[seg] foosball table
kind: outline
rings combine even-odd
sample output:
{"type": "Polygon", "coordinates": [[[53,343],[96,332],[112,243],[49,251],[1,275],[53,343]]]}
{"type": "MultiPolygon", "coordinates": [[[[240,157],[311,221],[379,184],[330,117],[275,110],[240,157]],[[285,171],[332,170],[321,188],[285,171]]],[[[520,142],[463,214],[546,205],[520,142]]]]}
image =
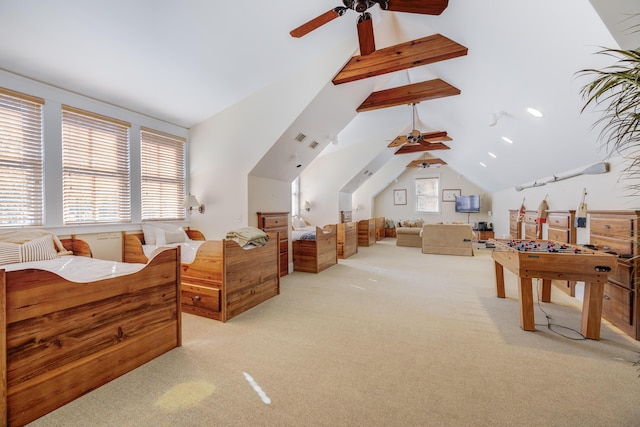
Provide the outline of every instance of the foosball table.
{"type": "Polygon", "coordinates": [[[535,331],[533,290],[532,279],[542,279],[541,301],[551,303],[551,280],[585,281],[584,296],[582,309],[581,332],[586,338],[599,339],[601,322],[603,291],[608,274],[613,274],[617,266],[617,259],[614,255],[581,246],[546,240],[528,240],[494,239],[490,241],[494,247],[492,254],[495,266],[497,297],[505,298],[504,267],[517,276],[520,305],[520,323],[523,330],[535,331]]]}

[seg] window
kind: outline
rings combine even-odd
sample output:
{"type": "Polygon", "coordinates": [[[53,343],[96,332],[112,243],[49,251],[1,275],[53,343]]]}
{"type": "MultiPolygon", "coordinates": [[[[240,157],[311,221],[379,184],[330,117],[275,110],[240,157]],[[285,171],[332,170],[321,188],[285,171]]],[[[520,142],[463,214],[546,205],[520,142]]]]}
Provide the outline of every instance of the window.
{"type": "Polygon", "coordinates": [[[185,196],[185,139],[146,128],[141,128],[141,162],[142,210],[141,214],[142,220],[176,220],[185,218],[185,210],[182,204],[185,196]]]}
{"type": "Polygon", "coordinates": [[[43,149],[42,126],[42,110],[43,100],[3,89],[0,89],[0,226],[16,226],[43,225],[44,200],[43,195],[43,149]]]}
{"type": "Polygon", "coordinates": [[[440,213],[439,196],[439,177],[435,176],[433,177],[421,177],[415,178],[416,209],[416,212],[423,213],[440,213]]]}
{"type": "Polygon", "coordinates": [[[292,183],[291,192],[291,216],[299,216],[299,208],[300,204],[299,199],[299,176],[294,179],[292,183]]]}
{"type": "Polygon", "coordinates": [[[63,105],[62,118],[63,204],[64,224],[126,223],[131,221],[131,202],[129,148],[129,123],[87,112],[63,105]]]}

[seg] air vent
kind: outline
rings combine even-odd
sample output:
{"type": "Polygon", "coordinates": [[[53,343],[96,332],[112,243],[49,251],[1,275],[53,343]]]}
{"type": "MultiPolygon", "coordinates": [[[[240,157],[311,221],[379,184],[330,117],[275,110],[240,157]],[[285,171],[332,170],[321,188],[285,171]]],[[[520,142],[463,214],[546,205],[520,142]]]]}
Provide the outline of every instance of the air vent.
{"type": "Polygon", "coordinates": [[[302,133],[300,133],[296,136],[295,140],[298,142],[302,142],[306,137],[307,136],[302,133]]]}
{"type": "Polygon", "coordinates": [[[319,144],[318,142],[314,140],[309,146],[311,149],[315,149],[319,144]]]}

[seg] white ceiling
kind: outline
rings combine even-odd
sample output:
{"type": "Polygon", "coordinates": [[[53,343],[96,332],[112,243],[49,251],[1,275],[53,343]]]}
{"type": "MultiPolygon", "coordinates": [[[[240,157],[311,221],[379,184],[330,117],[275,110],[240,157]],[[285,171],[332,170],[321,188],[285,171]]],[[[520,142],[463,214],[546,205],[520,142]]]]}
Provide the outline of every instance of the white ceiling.
{"type": "MultiPolygon", "coordinates": [[[[540,0],[533,2],[506,0],[454,0],[440,17],[375,11],[377,48],[439,33],[469,48],[467,56],[370,79],[365,83],[334,86],[331,81],[279,140],[263,160],[276,170],[271,162],[291,159],[290,138],[313,123],[312,134],[328,136],[318,141],[327,154],[363,140],[377,139],[372,163],[388,155],[387,141],[411,129],[411,110],[405,106],[358,114],[354,112],[368,92],[439,77],[460,89],[462,95],[419,103],[417,110],[422,130],[445,130],[453,138],[448,151],[434,152],[452,168],[489,192],[521,184],[603,160],[592,124],[598,115],[580,112],[583,103],[578,91],[585,80],[575,76],[580,69],[607,66],[610,60],[594,53],[602,46],[617,47],[614,37],[627,48],[640,46],[640,35],[625,33],[627,14],[640,12],[637,0],[540,0]],[[546,117],[537,120],[526,113],[528,105],[541,109],[546,117]],[[507,112],[494,127],[489,127],[490,113],[507,112]],[[330,144],[328,137],[337,135],[339,144],[330,144]],[[504,143],[500,136],[509,136],[515,144],[504,143]],[[608,22],[606,27],[598,13],[608,22]]],[[[356,50],[356,14],[352,11],[300,39],[291,38],[288,31],[341,3],[337,0],[297,0],[230,2],[199,0],[112,0],[108,2],[88,2],[84,0],[61,0],[54,2],[6,0],[0,1],[0,68],[5,70],[189,128],[235,104],[296,69],[350,41],[356,50]]],[[[275,179],[291,180],[291,175],[275,179]]]]}

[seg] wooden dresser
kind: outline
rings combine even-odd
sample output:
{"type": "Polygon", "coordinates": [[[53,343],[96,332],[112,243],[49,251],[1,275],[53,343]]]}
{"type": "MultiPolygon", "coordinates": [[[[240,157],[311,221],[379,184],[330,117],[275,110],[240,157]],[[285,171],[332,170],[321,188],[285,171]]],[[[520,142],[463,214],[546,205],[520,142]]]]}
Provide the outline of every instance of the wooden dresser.
{"type": "MultiPolygon", "coordinates": [[[[575,220],[575,210],[554,211],[550,210],[547,213],[547,239],[565,243],[576,244],[576,229],[574,224],[575,220]]],[[[575,281],[570,281],[554,280],[552,282],[555,286],[571,296],[575,296],[575,281]]]]}
{"type": "Polygon", "coordinates": [[[604,297],[602,311],[602,317],[609,321],[636,340],[640,340],[639,311],[640,298],[637,287],[640,263],[636,258],[640,255],[640,233],[638,228],[640,224],[640,210],[620,210],[618,211],[589,211],[590,243],[596,246],[599,250],[612,252],[618,254],[618,268],[616,274],[610,275],[604,287],[604,297]]]}
{"type": "Polygon", "coordinates": [[[258,212],[258,228],[259,228],[266,232],[279,232],[279,264],[280,277],[284,276],[288,274],[288,251],[289,243],[288,239],[289,231],[289,225],[288,220],[289,216],[289,212],[258,212]]]}
{"type": "Polygon", "coordinates": [[[537,216],[537,211],[530,210],[526,210],[525,212],[523,224],[524,232],[524,240],[534,239],[538,238],[537,237],[537,232],[536,234],[537,226],[536,220],[537,216]]]}
{"type": "Polygon", "coordinates": [[[509,210],[509,230],[510,234],[509,239],[518,239],[522,238],[522,233],[521,229],[522,223],[518,222],[518,218],[519,210],[518,209],[514,210],[509,210]]]}
{"type": "Polygon", "coordinates": [[[340,211],[340,223],[345,223],[352,222],[352,211],[340,211]]]}

